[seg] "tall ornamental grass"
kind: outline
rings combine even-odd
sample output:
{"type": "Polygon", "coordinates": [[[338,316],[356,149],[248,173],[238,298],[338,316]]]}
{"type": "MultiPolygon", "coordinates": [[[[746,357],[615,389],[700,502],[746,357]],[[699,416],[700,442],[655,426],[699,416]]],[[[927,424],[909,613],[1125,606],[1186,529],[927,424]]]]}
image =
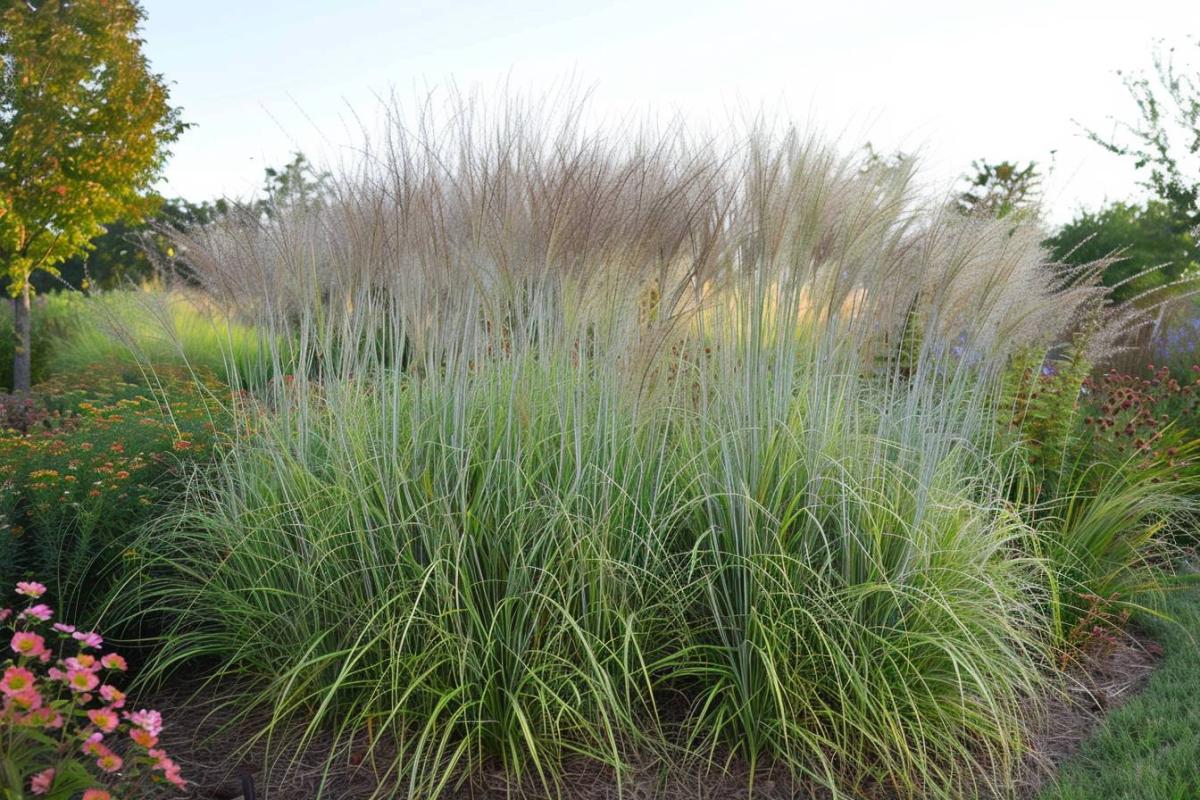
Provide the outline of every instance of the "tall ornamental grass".
{"type": "Polygon", "coordinates": [[[240,218],[181,243],[212,297],[259,333],[271,380],[239,400],[235,440],[213,473],[197,475],[179,512],[146,533],[135,596],[139,612],[167,624],[151,678],[197,663],[217,665],[211,679],[239,692],[234,704],[283,758],[332,730],[339,764],[351,755],[381,772],[386,794],[431,797],[493,763],[544,791],[565,791],[564,770],[578,758],[602,765],[620,785],[648,757],[674,768],[743,769],[748,781],[767,763],[854,797],[884,791],[904,796],[948,797],[1007,790],[1045,657],[1047,569],[1028,521],[1011,502],[994,435],[1001,374],[1014,354],[1050,346],[1087,320],[1099,348],[1128,320],[1105,306],[1093,272],[1047,271],[1038,230],[1013,222],[965,218],[917,195],[910,167],[860,163],[794,131],[753,130],[728,147],[649,130],[604,138],[511,104],[494,117],[466,104],[444,125],[399,115],[322,203],[240,218]],[[300,740],[277,735],[299,719],[300,740]]]}
{"type": "Polygon", "coordinates": [[[259,370],[270,363],[270,349],[286,354],[288,348],[282,341],[268,349],[254,329],[221,312],[201,293],[183,288],[148,287],[123,289],[84,297],[63,291],[49,298],[51,305],[70,309],[71,328],[46,343],[49,352],[44,370],[51,375],[73,376],[93,374],[98,370],[119,372],[129,381],[155,387],[155,369],[182,368],[197,374],[208,373],[225,383],[246,386],[260,385],[265,379],[259,370]]]}

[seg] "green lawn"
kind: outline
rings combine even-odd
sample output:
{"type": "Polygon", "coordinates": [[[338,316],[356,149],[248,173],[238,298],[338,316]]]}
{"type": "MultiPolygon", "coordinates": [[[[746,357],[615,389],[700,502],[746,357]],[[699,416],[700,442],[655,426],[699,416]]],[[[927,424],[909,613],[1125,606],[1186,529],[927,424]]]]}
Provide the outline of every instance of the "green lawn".
{"type": "Polygon", "coordinates": [[[1173,593],[1167,600],[1167,611],[1178,624],[1155,620],[1150,627],[1154,636],[1166,649],[1166,658],[1143,691],[1114,712],[1065,766],[1056,785],[1041,793],[1040,800],[1194,800],[1200,797],[1200,588],[1173,593]]]}

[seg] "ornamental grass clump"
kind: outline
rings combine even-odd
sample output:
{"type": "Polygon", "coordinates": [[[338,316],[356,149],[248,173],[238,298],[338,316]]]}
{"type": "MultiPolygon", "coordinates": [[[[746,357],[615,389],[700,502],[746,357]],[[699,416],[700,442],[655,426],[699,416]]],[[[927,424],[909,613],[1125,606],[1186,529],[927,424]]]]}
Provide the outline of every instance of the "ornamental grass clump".
{"type": "Polygon", "coordinates": [[[257,389],[215,471],[196,476],[179,511],[146,532],[128,593],[138,613],[165,626],[147,681],[196,662],[217,665],[210,679],[237,693],[230,706],[271,747],[278,774],[315,738],[333,732],[335,764],[351,762],[377,770],[381,794],[433,797],[495,763],[542,791],[565,792],[566,765],[583,758],[625,786],[634,763],[744,772],[749,784],[765,765],[854,796],[960,797],[1007,789],[1048,657],[1047,567],[1028,517],[1014,503],[998,436],[1004,371],[1017,355],[1047,349],[1087,323],[1093,350],[1108,349],[1132,313],[1106,307],[1096,271],[1047,271],[1040,232],[1026,224],[969,218],[915,193],[910,165],[863,164],[795,131],[751,130],[732,148],[649,131],[600,138],[510,104],[495,119],[467,105],[446,124],[400,118],[320,204],[234,218],[179,243],[199,281],[268,345],[266,374],[290,375],[257,389]],[[300,719],[302,737],[276,735],[300,719]]]}

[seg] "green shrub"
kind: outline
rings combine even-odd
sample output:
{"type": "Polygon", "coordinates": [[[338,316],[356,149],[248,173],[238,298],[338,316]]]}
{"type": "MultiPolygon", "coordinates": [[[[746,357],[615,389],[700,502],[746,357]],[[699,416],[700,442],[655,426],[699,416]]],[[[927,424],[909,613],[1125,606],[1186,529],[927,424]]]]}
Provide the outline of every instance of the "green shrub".
{"type": "MultiPolygon", "coordinates": [[[[1100,462],[1074,470],[1055,496],[1038,507],[1040,554],[1048,563],[1050,621],[1053,640],[1067,658],[1081,642],[1080,635],[1090,633],[1091,625],[1081,629],[1080,622],[1092,618],[1098,611],[1117,610],[1123,622],[1136,607],[1132,598],[1163,590],[1181,528],[1196,516],[1198,486],[1194,476],[1183,476],[1165,462],[1111,465],[1100,462]]],[[[1193,443],[1180,458],[1194,458],[1198,448],[1193,443]]]]}
{"type": "Polygon", "coordinates": [[[1110,370],[1094,378],[1087,360],[1070,353],[1050,363],[1018,359],[1009,367],[1003,408],[1013,412],[1001,429],[1013,484],[1010,493],[1039,534],[1033,550],[1047,565],[1046,599],[1052,639],[1064,659],[1085,643],[1095,620],[1128,620],[1133,597],[1162,589],[1175,547],[1193,540],[1200,447],[1194,420],[1198,405],[1192,397],[1194,386],[1182,384],[1164,367],[1143,378],[1110,370]]]}
{"type": "Polygon", "coordinates": [[[1091,364],[1082,355],[1085,337],[1078,337],[1072,349],[1057,359],[1048,360],[1044,352],[1034,351],[1019,354],[1005,369],[1000,405],[1001,419],[999,445],[1013,478],[1009,496],[1024,507],[1035,508],[1039,502],[1057,495],[1060,482],[1081,465],[1086,466],[1092,462],[1081,434],[1082,415],[1080,397],[1091,372],[1091,364]]]}

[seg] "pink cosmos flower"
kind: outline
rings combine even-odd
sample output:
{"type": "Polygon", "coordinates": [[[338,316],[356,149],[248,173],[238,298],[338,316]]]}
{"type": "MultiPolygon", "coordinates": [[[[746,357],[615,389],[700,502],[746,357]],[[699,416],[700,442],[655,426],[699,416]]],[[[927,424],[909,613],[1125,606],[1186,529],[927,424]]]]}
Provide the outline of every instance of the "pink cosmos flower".
{"type": "Polygon", "coordinates": [[[163,771],[163,778],[180,789],[186,789],[187,783],[182,777],[180,768],[162,749],[153,749],[148,751],[148,755],[157,760],[152,768],[163,771]]]}
{"type": "Polygon", "coordinates": [[[30,789],[33,794],[38,795],[43,795],[49,792],[54,779],[55,773],[55,768],[49,768],[40,772],[33,776],[30,789]]]}
{"type": "Polygon", "coordinates": [[[56,631],[65,634],[73,634],[77,629],[72,625],[61,623],[53,623],[52,628],[56,631]]]}
{"type": "Polygon", "coordinates": [[[36,711],[42,708],[43,704],[43,698],[34,686],[31,687],[21,692],[9,696],[4,705],[14,707],[18,710],[27,712],[36,711]]]}
{"type": "Polygon", "coordinates": [[[15,633],[12,638],[10,644],[12,650],[21,656],[37,658],[48,652],[45,647],[45,641],[43,637],[35,633],[22,631],[15,633]]]}
{"type": "Polygon", "coordinates": [[[73,692],[90,692],[99,684],[99,680],[96,675],[92,672],[84,670],[68,670],[66,676],[67,680],[67,684],[73,692]]]}
{"type": "Polygon", "coordinates": [[[83,793],[82,800],[112,800],[112,795],[104,789],[92,788],[87,790],[83,793]]]}
{"type": "Polygon", "coordinates": [[[105,684],[100,687],[99,692],[102,699],[115,709],[119,709],[124,706],[126,695],[121,691],[110,685],[105,684]]]}
{"type": "Polygon", "coordinates": [[[70,670],[97,672],[100,667],[95,657],[89,654],[80,654],[79,656],[66,658],[64,664],[70,670]]]}
{"type": "Polygon", "coordinates": [[[126,660],[117,653],[108,653],[102,657],[101,662],[104,668],[125,672],[128,668],[126,660]]]}
{"type": "Polygon", "coordinates": [[[111,751],[107,751],[96,759],[97,766],[104,771],[110,773],[118,771],[123,764],[123,759],[115,753],[111,751]]]}
{"type": "Polygon", "coordinates": [[[12,609],[8,608],[0,609],[0,623],[6,620],[13,614],[12,609]]]}
{"type": "Polygon", "coordinates": [[[104,733],[109,733],[116,729],[119,723],[119,719],[117,715],[112,709],[106,708],[102,709],[91,709],[86,712],[89,719],[98,729],[104,733]]]}
{"type": "Polygon", "coordinates": [[[45,604],[37,604],[26,609],[18,615],[19,620],[27,617],[31,617],[43,622],[48,621],[53,615],[53,610],[45,604]]]}
{"type": "Polygon", "coordinates": [[[103,639],[97,632],[84,632],[76,631],[71,635],[74,639],[80,642],[82,647],[89,648],[100,648],[103,644],[103,639]]]}
{"type": "Polygon", "coordinates": [[[142,728],[135,727],[130,729],[129,734],[130,738],[138,745],[148,750],[155,747],[158,742],[158,738],[142,728]]]}
{"type": "Polygon", "coordinates": [[[102,744],[103,736],[101,732],[97,731],[90,734],[81,746],[81,750],[88,755],[98,756],[107,751],[107,748],[102,744]]]}
{"type": "Polygon", "coordinates": [[[9,697],[14,697],[34,688],[34,675],[27,669],[20,667],[12,666],[7,669],[0,681],[0,692],[9,697]]]}
{"type": "Polygon", "coordinates": [[[126,719],[132,724],[145,730],[153,736],[157,736],[161,734],[162,728],[162,720],[161,715],[158,711],[142,709],[125,715],[126,719]]]}
{"type": "Polygon", "coordinates": [[[57,681],[66,681],[66,673],[56,667],[50,667],[47,672],[49,679],[57,681]]]}
{"type": "Polygon", "coordinates": [[[169,768],[164,769],[163,778],[180,790],[186,790],[188,783],[182,776],[180,768],[172,762],[169,768]]]}
{"type": "Polygon", "coordinates": [[[41,597],[47,590],[46,586],[40,583],[39,582],[18,582],[16,586],[16,593],[33,598],[41,597]]]}
{"type": "Polygon", "coordinates": [[[40,726],[49,730],[59,729],[63,726],[64,722],[62,715],[50,707],[43,707],[29,713],[23,720],[30,724],[40,726]]]}

